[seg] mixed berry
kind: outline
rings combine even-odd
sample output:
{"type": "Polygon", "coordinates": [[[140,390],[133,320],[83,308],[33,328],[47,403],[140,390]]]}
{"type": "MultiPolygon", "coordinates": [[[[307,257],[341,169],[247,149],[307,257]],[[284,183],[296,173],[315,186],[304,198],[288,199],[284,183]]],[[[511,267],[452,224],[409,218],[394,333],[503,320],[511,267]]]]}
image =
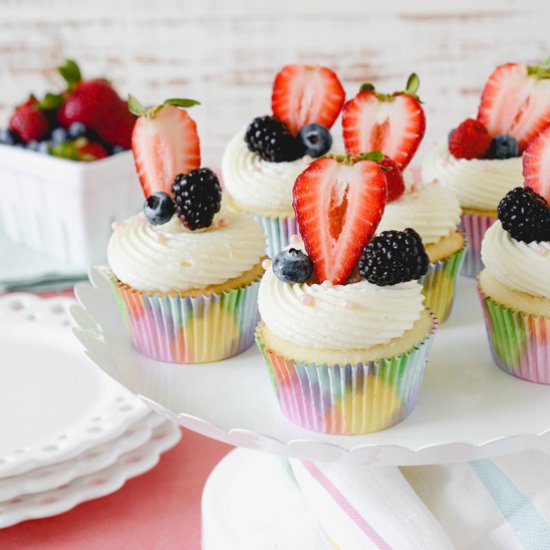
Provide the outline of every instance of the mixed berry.
{"type": "Polygon", "coordinates": [[[467,119],[449,134],[449,151],[456,159],[506,159],[520,156],[527,146],[550,122],[550,61],[546,61],[536,66],[527,66],[517,63],[507,63],[496,68],[490,76],[483,90],[476,119],[467,119]]]}
{"type": "Polygon", "coordinates": [[[250,151],[257,154],[264,160],[271,162],[290,162],[307,155],[313,158],[318,158],[328,153],[332,144],[332,138],[329,131],[340,113],[346,95],[335,72],[325,67],[304,65],[287,65],[275,77],[272,95],[272,115],[255,118],[248,127],[245,136],[245,141],[250,151]]]}
{"type": "Polygon", "coordinates": [[[186,109],[200,103],[194,100],[174,98],[167,100],[160,105],[146,108],[133,96],[129,95],[129,109],[138,118],[133,130],[132,141],[132,148],[141,185],[146,199],[143,206],[144,216],[151,225],[159,226],[169,222],[176,213],[183,225],[192,231],[210,227],[216,214],[221,208],[222,192],[218,177],[210,168],[201,167],[200,142],[195,121],[189,115],[186,109]]]}
{"type": "Polygon", "coordinates": [[[40,100],[33,94],[23,103],[16,107],[10,118],[8,128],[0,130],[0,144],[20,147],[41,153],[78,161],[93,161],[130,149],[132,132],[136,118],[128,110],[127,102],[120,98],[109,82],[103,79],[84,80],[77,64],[70,59],[57,69],[67,85],[64,90],[58,94],[48,93],[40,100]]]}
{"type": "Polygon", "coordinates": [[[294,200],[293,204],[306,253],[293,248],[284,250],[275,257],[272,265],[275,275],[285,283],[324,282],[335,285],[347,283],[361,277],[378,286],[384,286],[421,278],[427,272],[429,261],[420,237],[414,230],[396,231],[387,231],[373,238],[388,199],[387,173],[399,169],[391,164],[380,151],[354,156],[329,156],[313,161],[297,179],[293,190],[294,200]]]}

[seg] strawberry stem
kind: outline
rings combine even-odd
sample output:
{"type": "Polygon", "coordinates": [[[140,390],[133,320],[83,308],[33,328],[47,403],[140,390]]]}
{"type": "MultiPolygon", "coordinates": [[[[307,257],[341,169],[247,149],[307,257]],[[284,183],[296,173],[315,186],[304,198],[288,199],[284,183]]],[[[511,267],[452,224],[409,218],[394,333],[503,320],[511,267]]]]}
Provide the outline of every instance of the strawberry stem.
{"type": "Polygon", "coordinates": [[[69,88],[70,89],[74,88],[75,85],[81,81],[82,77],[80,69],[76,62],[68,58],[64,63],[64,64],[58,67],[57,69],[59,73],[67,83],[69,88]]]}
{"type": "Polygon", "coordinates": [[[550,78],[550,56],[544,60],[539,64],[535,66],[527,66],[528,75],[533,76],[538,79],[546,79],[550,78]]]}

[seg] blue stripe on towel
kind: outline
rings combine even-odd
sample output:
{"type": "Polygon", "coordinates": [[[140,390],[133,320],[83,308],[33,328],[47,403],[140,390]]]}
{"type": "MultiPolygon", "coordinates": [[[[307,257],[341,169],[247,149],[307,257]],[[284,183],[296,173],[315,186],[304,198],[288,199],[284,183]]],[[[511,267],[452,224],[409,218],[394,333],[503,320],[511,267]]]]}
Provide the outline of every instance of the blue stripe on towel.
{"type": "Polygon", "coordinates": [[[470,462],[471,466],[495,502],[505,519],[514,530],[518,538],[525,548],[529,550],[550,550],[550,528],[533,504],[491,460],[486,459],[470,462]]]}

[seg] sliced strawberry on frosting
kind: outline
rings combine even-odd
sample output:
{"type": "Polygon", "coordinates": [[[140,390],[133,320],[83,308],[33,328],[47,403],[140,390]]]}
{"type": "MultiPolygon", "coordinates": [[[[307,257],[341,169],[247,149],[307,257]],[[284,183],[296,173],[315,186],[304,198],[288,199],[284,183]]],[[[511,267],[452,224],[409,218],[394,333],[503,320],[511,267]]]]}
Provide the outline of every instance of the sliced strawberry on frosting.
{"type": "Polygon", "coordinates": [[[359,93],[344,105],[342,119],[344,144],[349,154],[356,155],[374,150],[378,150],[394,160],[402,171],[407,166],[415,153],[424,135],[426,122],[425,115],[416,92],[419,85],[418,77],[414,74],[410,76],[405,90],[387,94],[378,93],[371,84],[363,85],[359,93]]]}
{"type": "Polygon", "coordinates": [[[512,135],[518,143],[520,151],[524,150],[528,143],[544,128],[550,123],[550,64],[546,63],[536,66],[526,66],[515,63],[507,63],[496,68],[490,76],[483,90],[477,117],[479,121],[483,123],[492,136],[503,134],[512,135]]]}
{"type": "Polygon", "coordinates": [[[132,146],[136,167],[144,193],[146,197],[156,192],[164,192],[172,195],[172,185],[175,175],[184,174],[200,167],[200,143],[195,121],[191,118],[186,110],[179,107],[189,107],[198,103],[193,100],[182,100],[176,99],[168,100],[162,105],[146,109],[134,98],[130,95],[129,102],[130,111],[139,116],[134,128],[132,136],[132,146]]]}
{"type": "Polygon", "coordinates": [[[308,254],[313,261],[315,275],[319,283],[328,280],[335,284],[342,284],[347,280],[356,266],[363,248],[374,233],[383,213],[386,200],[386,183],[384,174],[378,163],[371,160],[357,160],[348,156],[336,158],[325,157],[315,161],[297,178],[293,191],[294,200],[293,204],[301,234],[308,254]]]}
{"type": "Polygon", "coordinates": [[[339,114],[345,99],[345,92],[335,72],[328,68],[320,66],[302,65],[287,65],[276,75],[273,87],[272,98],[272,108],[273,114],[286,123],[290,130],[295,135],[306,125],[312,123],[318,123],[329,129],[334,123],[339,114]]]}
{"type": "Polygon", "coordinates": [[[524,185],[531,188],[550,202],[550,126],[549,126],[531,141],[525,150],[523,156],[523,165],[524,185]]]}
{"type": "Polygon", "coordinates": [[[395,161],[389,157],[384,155],[382,160],[378,162],[382,166],[386,182],[387,198],[387,202],[391,202],[401,197],[405,191],[405,185],[402,173],[395,161]]]}

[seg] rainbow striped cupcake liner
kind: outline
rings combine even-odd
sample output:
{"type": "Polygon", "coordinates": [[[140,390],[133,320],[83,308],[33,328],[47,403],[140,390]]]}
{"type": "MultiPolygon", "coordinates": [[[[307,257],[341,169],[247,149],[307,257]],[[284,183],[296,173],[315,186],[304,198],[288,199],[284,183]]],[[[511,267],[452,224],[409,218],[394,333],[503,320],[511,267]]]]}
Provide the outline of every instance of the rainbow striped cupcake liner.
{"type": "Polygon", "coordinates": [[[542,316],[535,316],[521,311],[517,311],[493,300],[483,293],[478,282],[478,293],[481,303],[490,347],[493,358],[498,367],[508,374],[522,379],[541,384],[550,384],[550,318],[542,316]]]}
{"type": "Polygon", "coordinates": [[[333,365],[299,362],[288,359],[265,347],[260,330],[256,330],[256,342],[264,357],[282,413],[292,422],[306,429],[329,434],[344,435],[370,433],[386,429],[404,420],[412,411],[417,401],[429,353],[437,325],[436,319],[429,335],[412,349],[399,355],[386,359],[364,363],[333,365]]]}
{"type": "Polygon", "coordinates": [[[468,249],[467,241],[465,240],[464,245],[461,249],[444,260],[438,261],[429,265],[428,271],[421,281],[424,289],[425,301],[426,306],[434,313],[440,324],[447,320],[451,312],[454,300],[456,287],[456,283],[468,249]]]}
{"type": "Polygon", "coordinates": [[[133,346],[142,354],[157,360],[175,363],[199,363],[217,361],[239,354],[251,346],[254,341],[254,331],[259,319],[257,304],[259,280],[249,285],[215,294],[192,297],[182,294],[151,294],[135,290],[122,283],[112,275],[111,279],[120,309],[130,334],[133,346]]]}
{"type": "Polygon", "coordinates": [[[468,242],[468,246],[463,265],[461,274],[467,277],[474,278],[479,274],[484,267],[481,257],[481,244],[486,231],[496,220],[496,216],[472,214],[467,214],[463,212],[461,216],[461,228],[468,242]]]}
{"type": "Polygon", "coordinates": [[[255,215],[255,219],[259,221],[263,229],[266,236],[266,254],[269,258],[273,258],[282,250],[290,244],[290,240],[293,235],[299,235],[299,231],[295,216],[286,217],[255,215]]]}

